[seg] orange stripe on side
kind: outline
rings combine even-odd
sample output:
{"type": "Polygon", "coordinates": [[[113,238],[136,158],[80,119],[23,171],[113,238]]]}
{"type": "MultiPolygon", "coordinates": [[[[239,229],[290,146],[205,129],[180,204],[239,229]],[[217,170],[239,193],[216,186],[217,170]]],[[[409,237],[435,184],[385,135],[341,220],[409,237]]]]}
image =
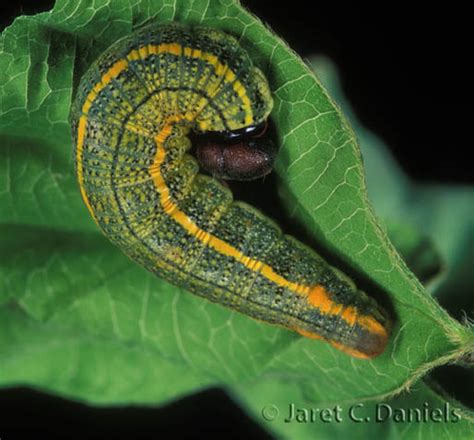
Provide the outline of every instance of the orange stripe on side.
{"type": "Polygon", "coordinates": [[[368,359],[372,358],[376,356],[376,354],[372,355],[370,355],[354,348],[346,346],[344,344],[329,340],[328,343],[337,349],[351,356],[361,359],[368,359]]]}
{"type": "MultiPolygon", "coordinates": [[[[160,197],[160,202],[162,206],[166,206],[170,216],[178,223],[190,234],[199,239],[223,255],[229,256],[240,262],[253,271],[257,266],[264,276],[278,285],[299,293],[306,294],[310,287],[291,282],[274,271],[272,267],[258,260],[253,259],[247,256],[228,243],[202,230],[182,211],[178,207],[171,199],[167,185],[161,173],[160,168],[166,157],[165,149],[163,143],[171,131],[171,125],[167,125],[163,129],[156,137],[157,150],[154,162],[149,169],[160,197]]],[[[172,120],[176,121],[176,116],[172,120]]]]}
{"type": "Polygon", "coordinates": [[[361,351],[353,347],[348,346],[340,342],[337,342],[330,339],[325,338],[315,333],[303,329],[297,328],[292,329],[297,332],[303,336],[307,338],[321,340],[325,340],[331,345],[337,349],[351,356],[361,359],[370,359],[375,357],[382,353],[387,341],[388,336],[385,332],[385,337],[381,337],[376,344],[368,347],[368,352],[361,351]]]}
{"type": "MultiPolygon", "coordinates": [[[[338,315],[350,325],[357,323],[372,333],[381,334],[387,334],[386,328],[369,316],[358,316],[356,310],[351,307],[344,308],[332,301],[324,287],[319,285],[313,286],[308,286],[292,282],[275,272],[272,267],[261,261],[250,258],[228,243],[199,228],[173,201],[166,183],[161,173],[160,167],[165,159],[164,143],[172,130],[172,124],[183,119],[192,119],[192,114],[185,115],[176,115],[168,119],[164,127],[155,138],[157,150],[154,162],[149,169],[159,195],[160,201],[164,211],[169,215],[192,235],[221,254],[229,256],[241,262],[249,269],[260,273],[275,284],[287,288],[300,295],[307,296],[309,302],[323,313],[331,316],[338,315]]],[[[103,75],[100,81],[94,86],[85,99],[78,125],[77,147],[76,156],[78,181],[83,199],[93,218],[97,221],[91,206],[84,187],[82,156],[87,122],[87,113],[100,91],[104,88],[128,66],[128,59],[132,60],[145,55],[168,52],[179,55],[183,52],[187,55],[208,60],[220,72],[225,72],[226,81],[234,81],[233,86],[234,90],[241,98],[247,111],[246,123],[252,123],[251,103],[241,83],[235,79],[235,74],[229,70],[214,55],[203,53],[199,50],[183,49],[179,44],[174,44],[149,45],[130,52],[126,59],[119,60],[103,75]]],[[[304,336],[314,338],[318,336],[302,330],[297,330],[304,336]]]]}
{"type": "Polygon", "coordinates": [[[370,332],[370,333],[385,337],[387,336],[387,329],[375,319],[369,316],[359,316],[356,308],[349,306],[345,307],[341,304],[337,304],[330,298],[326,289],[322,285],[317,285],[312,287],[308,296],[308,301],[317,308],[324,314],[334,316],[338,315],[348,324],[352,326],[356,323],[370,332]]]}
{"type": "MultiPolygon", "coordinates": [[[[310,304],[317,308],[323,315],[334,316],[339,316],[351,326],[357,323],[372,333],[387,335],[385,328],[374,319],[367,316],[358,316],[356,309],[350,306],[345,308],[340,304],[335,303],[330,297],[327,291],[322,285],[310,286],[292,282],[275,272],[272,267],[263,262],[247,256],[228,243],[199,228],[172,200],[168,187],[161,173],[161,168],[166,156],[164,142],[171,133],[173,123],[178,122],[184,116],[176,115],[168,119],[165,126],[155,138],[157,149],[154,161],[149,170],[160,198],[160,203],[164,210],[169,215],[189,233],[204,244],[213,248],[219,253],[233,258],[242,264],[250,270],[259,272],[269,280],[282,287],[287,288],[297,294],[307,297],[310,304]]],[[[305,336],[314,337],[312,333],[301,330],[296,330],[305,336]]]]}
{"type": "Polygon", "coordinates": [[[369,316],[360,316],[357,320],[357,324],[369,331],[371,334],[378,335],[382,337],[388,337],[388,331],[381,323],[374,319],[369,316]]]}

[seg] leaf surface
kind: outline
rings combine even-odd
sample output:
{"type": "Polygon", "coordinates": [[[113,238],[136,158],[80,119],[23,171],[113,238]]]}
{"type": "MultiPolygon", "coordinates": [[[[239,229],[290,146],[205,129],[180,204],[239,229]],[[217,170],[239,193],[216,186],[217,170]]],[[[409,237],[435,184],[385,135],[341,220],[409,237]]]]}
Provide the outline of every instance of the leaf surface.
{"type": "MultiPolygon", "coordinates": [[[[367,197],[364,169],[354,133],[311,69],[262,23],[233,1],[171,1],[105,0],[95,2],[59,0],[52,11],[18,19],[2,33],[0,41],[0,246],[1,252],[0,277],[1,326],[0,337],[0,385],[23,383],[94,403],[140,402],[157,404],[207,385],[224,385],[230,388],[262,378],[295,381],[307,388],[313,402],[372,398],[396,392],[422,375],[431,366],[448,361],[466,351],[472,340],[471,332],[449,316],[426,291],[398,255],[376,217],[367,197]],[[272,116],[281,148],[276,169],[282,203],[291,219],[307,231],[311,243],[345,264],[359,279],[373,286],[393,309],[395,324],[390,344],[383,355],[372,361],[355,360],[324,344],[260,323],[193,296],[154,277],[130,261],[100,235],[82,203],[75,180],[68,113],[78,81],[92,61],[113,42],[143,25],[173,20],[222,28],[236,37],[267,76],[276,101],[272,116]]],[[[386,198],[394,196],[387,187],[386,198]]]]}

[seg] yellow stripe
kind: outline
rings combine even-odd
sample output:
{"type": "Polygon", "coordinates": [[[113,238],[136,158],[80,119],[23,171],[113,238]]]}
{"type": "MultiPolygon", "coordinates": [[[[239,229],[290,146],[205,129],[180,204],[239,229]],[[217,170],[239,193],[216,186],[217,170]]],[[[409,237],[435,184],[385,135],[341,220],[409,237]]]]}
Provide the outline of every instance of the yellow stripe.
{"type": "MultiPolygon", "coordinates": [[[[157,189],[163,210],[185,229],[189,233],[202,242],[224,255],[229,256],[242,263],[250,270],[258,272],[276,284],[308,298],[309,303],[318,308],[322,314],[333,315],[339,314],[348,324],[352,325],[357,322],[371,332],[387,335],[386,329],[373,318],[366,316],[357,316],[356,308],[348,307],[343,310],[332,301],[327,292],[321,285],[308,286],[292,282],[275,272],[272,267],[263,262],[247,256],[228,243],[199,228],[172,200],[169,190],[160,170],[161,165],[165,159],[164,143],[171,132],[173,123],[185,118],[190,119],[193,115],[175,115],[168,119],[164,127],[155,138],[157,149],[155,159],[149,170],[157,189]]],[[[101,79],[88,94],[82,108],[82,114],[79,120],[76,155],[78,180],[83,199],[93,218],[97,221],[84,188],[82,156],[87,120],[87,114],[92,104],[101,90],[107,86],[110,81],[118,76],[128,65],[128,60],[134,60],[158,53],[170,53],[178,55],[184,54],[192,57],[206,60],[214,66],[217,72],[225,73],[225,80],[233,83],[234,90],[242,100],[247,113],[246,124],[253,123],[252,116],[251,103],[242,84],[236,79],[235,74],[219,61],[215,55],[203,52],[199,49],[183,48],[178,44],[174,43],[170,44],[165,43],[158,45],[150,45],[133,50],[128,54],[126,59],[119,60],[103,75],[101,79]]],[[[294,329],[302,334],[309,333],[302,330],[294,329]]]]}
{"type": "MultiPolygon", "coordinates": [[[[250,100],[246,94],[242,94],[242,89],[245,90],[241,82],[235,79],[235,74],[227,68],[227,66],[219,62],[218,58],[214,54],[204,53],[199,49],[194,49],[187,47],[183,48],[177,43],[163,43],[159,45],[147,45],[133,50],[127,55],[126,59],[120,59],[102,76],[101,81],[97,83],[89,93],[86,98],[82,108],[82,115],[79,121],[76,153],[77,173],[80,190],[83,200],[96,223],[97,219],[92,209],[84,187],[82,156],[87,120],[86,116],[89,111],[92,104],[102,89],[104,88],[128,66],[128,60],[133,60],[144,59],[151,54],[170,53],[177,55],[181,55],[181,50],[186,56],[198,59],[203,59],[209,62],[215,67],[216,71],[225,72],[225,80],[229,82],[236,81],[232,84],[234,90],[242,100],[246,115],[245,123],[249,125],[253,122],[251,104],[250,100]]],[[[202,129],[206,128],[203,123],[202,129]]]]}
{"type": "Polygon", "coordinates": [[[127,59],[131,61],[140,59],[144,59],[151,54],[158,54],[165,53],[177,55],[183,55],[186,57],[197,59],[202,59],[210,63],[215,69],[216,75],[219,76],[225,73],[225,78],[226,82],[233,82],[233,88],[236,93],[242,100],[246,115],[245,124],[250,125],[253,121],[251,99],[247,96],[245,88],[239,80],[237,80],[235,75],[225,64],[221,63],[215,55],[208,53],[204,53],[199,49],[194,49],[187,47],[183,47],[176,43],[163,43],[159,45],[153,45],[143,46],[138,49],[133,50],[127,55],[127,59]]]}
{"type": "Polygon", "coordinates": [[[83,200],[96,223],[98,222],[87,195],[84,186],[82,155],[83,148],[87,123],[87,114],[92,104],[100,91],[107,86],[110,81],[117,76],[127,67],[128,63],[127,61],[122,59],[118,61],[102,76],[101,81],[94,86],[87,96],[82,108],[82,114],[79,120],[76,153],[77,173],[80,190],[83,200]]]}
{"type": "MultiPolygon", "coordinates": [[[[175,115],[169,118],[164,128],[155,138],[157,149],[154,161],[149,170],[160,198],[160,203],[166,212],[191,235],[208,246],[213,248],[219,253],[233,258],[242,264],[250,270],[259,272],[269,280],[300,295],[307,297],[309,303],[319,309],[322,315],[339,316],[350,325],[357,323],[373,333],[387,335],[386,329],[374,319],[368,316],[358,316],[355,308],[351,306],[345,307],[332,301],[326,289],[321,285],[309,286],[289,281],[274,271],[272,267],[261,261],[253,259],[226,242],[201,229],[172,201],[168,186],[160,170],[166,156],[164,144],[167,137],[171,134],[172,124],[180,120],[183,116],[175,115]]],[[[308,333],[303,330],[295,329],[302,334],[308,333]]],[[[338,347],[342,350],[342,343],[338,347]]]]}
{"type": "Polygon", "coordinates": [[[85,116],[81,116],[79,120],[78,129],[77,146],[76,155],[77,171],[78,179],[80,190],[83,200],[92,216],[95,221],[97,222],[95,215],[85,191],[83,178],[82,155],[83,146],[84,142],[85,130],[87,122],[87,118],[85,116]]]}
{"type": "MultiPolygon", "coordinates": [[[[166,206],[166,209],[170,216],[186,230],[190,234],[202,241],[206,240],[206,244],[214,249],[221,254],[234,258],[251,270],[257,266],[260,266],[260,271],[264,276],[278,285],[289,289],[293,291],[305,294],[309,292],[310,288],[297,283],[291,282],[277,273],[268,265],[260,261],[247,256],[233,246],[201,229],[172,201],[169,189],[160,170],[160,168],[166,157],[165,149],[163,143],[171,132],[172,125],[169,122],[155,138],[157,145],[157,150],[154,162],[150,168],[150,173],[158,191],[162,207],[166,206]]],[[[172,122],[176,121],[175,115],[172,122]]]]}
{"type": "MultiPolygon", "coordinates": [[[[224,255],[232,257],[251,269],[260,263],[260,262],[247,256],[228,243],[202,230],[172,201],[169,189],[160,170],[160,168],[166,157],[165,149],[163,144],[171,132],[172,125],[168,122],[161,132],[155,138],[157,145],[157,150],[154,162],[150,168],[150,173],[152,177],[159,194],[161,205],[166,207],[172,218],[178,223],[190,234],[196,237],[206,237],[207,245],[213,248],[218,252],[224,255]]],[[[267,278],[294,291],[298,286],[298,284],[290,282],[278,274],[274,272],[270,266],[263,264],[261,271],[267,278]]],[[[173,117],[174,122],[177,117],[173,117]]]]}

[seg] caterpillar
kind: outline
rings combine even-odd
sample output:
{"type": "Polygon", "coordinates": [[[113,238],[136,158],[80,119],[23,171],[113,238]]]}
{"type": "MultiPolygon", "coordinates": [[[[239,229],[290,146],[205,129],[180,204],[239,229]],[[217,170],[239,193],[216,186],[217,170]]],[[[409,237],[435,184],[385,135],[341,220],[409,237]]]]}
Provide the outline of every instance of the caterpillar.
{"type": "MultiPolygon", "coordinates": [[[[237,138],[244,150],[258,150],[265,142],[265,136],[252,138],[252,131],[260,131],[270,116],[273,100],[267,80],[233,36],[213,28],[167,23],[144,28],[117,41],[92,64],[80,81],[70,117],[75,148],[74,153],[76,173],[82,198],[94,220],[106,236],[134,261],[158,276],[193,293],[261,321],[290,329],[306,337],[324,340],[345,353],[360,358],[372,358],[383,352],[390,333],[390,320],[384,309],[357,287],[349,277],[330,265],[312,249],[282,231],[274,222],[246,203],[233,200],[232,192],[219,179],[201,172],[199,163],[190,153],[190,135],[220,134],[227,139],[237,138]]],[[[273,155],[270,151],[268,160],[254,170],[248,162],[241,171],[233,169],[232,153],[223,168],[216,165],[220,160],[204,160],[217,174],[244,179],[266,174],[273,155]]],[[[224,150],[232,150],[232,140],[224,150]]]]}

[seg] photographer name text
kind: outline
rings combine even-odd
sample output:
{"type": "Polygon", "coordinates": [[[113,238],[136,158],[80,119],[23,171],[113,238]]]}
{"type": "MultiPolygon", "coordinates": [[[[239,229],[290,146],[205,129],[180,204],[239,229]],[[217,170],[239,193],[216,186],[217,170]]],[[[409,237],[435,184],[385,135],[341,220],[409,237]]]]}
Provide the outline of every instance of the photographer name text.
{"type": "Polygon", "coordinates": [[[275,421],[278,417],[282,419],[284,423],[340,423],[346,420],[356,423],[368,423],[372,422],[381,423],[389,422],[408,423],[425,423],[429,422],[446,423],[455,423],[461,420],[461,412],[459,408],[452,407],[447,401],[441,406],[435,407],[425,402],[418,407],[395,407],[386,403],[369,404],[357,403],[345,408],[339,405],[321,408],[315,407],[306,407],[298,406],[293,403],[289,404],[285,411],[281,411],[276,405],[267,405],[262,410],[262,417],[267,421],[275,421]]]}

